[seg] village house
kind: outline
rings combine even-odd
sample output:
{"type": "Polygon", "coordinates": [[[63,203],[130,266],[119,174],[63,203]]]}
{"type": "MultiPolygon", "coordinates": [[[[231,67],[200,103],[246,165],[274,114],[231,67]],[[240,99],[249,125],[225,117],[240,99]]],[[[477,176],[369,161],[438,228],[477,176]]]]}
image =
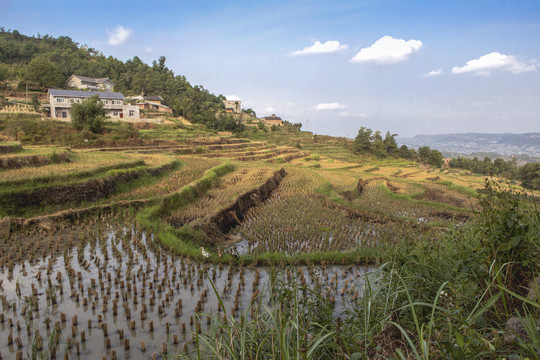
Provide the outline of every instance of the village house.
{"type": "Polygon", "coordinates": [[[163,100],[162,96],[154,95],[138,95],[140,96],[130,97],[129,100],[135,100],[137,101],[136,105],[138,106],[140,110],[147,110],[151,111],[167,113],[168,114],[172,114],[172,109],[166,105],[162,104],[163,100]]]}
{"type": "Polygon", "coordinates": [[[57,118],[69,119],[72,104],[77,103],[81,103],[93,95],[98,95],[109,117],[115,119],[124,119],[128,121],[131,119],[136,120],[140,119],[140,111],[138,106],[134,105],[124,104],[124,96],[122,93],[69,90],[48,89],[48,97],[50,105],[50,117],[57,118]]]}
{"type": "Polygon", "coordinates": [[[143,102],[138,102],[136,105],[138,106],[140,110],[147,110],[172,114],[172,109],[166,105],[158,104],[151,102],[145,101],[141,101],[143,102]]]}
{"type": "Polygon", "coordinates": [[[225,108],[225,111],[231,113],[240,113],[241,111],[241,102],[238,98],[234,98],[230,97],[223,100],[222,100],[224,104],[225,108]]]}
{"type": "Polygon", "coordinates": [[[274,114],[271,114],[273,115],[267,117],[263,117],[262,119],[266,124],[271,125],[283,126],[283,120],[279,117],[274,114]]]}
{"type": "Polygon", "coordinates": [[[114,83],[110,79],[106,78],[94,78],[76,75],[72,75],[67,81],[67,87],[70,88],[84,90],[97,91],[112,92],[114,87],[114,83]]]}

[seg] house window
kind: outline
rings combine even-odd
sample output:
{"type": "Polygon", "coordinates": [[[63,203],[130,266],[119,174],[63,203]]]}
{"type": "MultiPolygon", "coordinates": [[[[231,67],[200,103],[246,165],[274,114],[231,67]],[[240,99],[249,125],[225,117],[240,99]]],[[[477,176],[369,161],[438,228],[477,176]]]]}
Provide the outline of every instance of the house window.
{"type": "Polygon", "coordinates": [[[112,112],[114,117],[118,117],[119,115],[119,111],[115,110],[112,112]]]}
{"type": "Polygon", "coordinates": [[[102,100],[103,105],[104,104],[108,104],[108,101],[106,100],[102,100]]]}
{"type": "Polygon", "coordinates": [[[62,118],[67,118],[67,112],[66,111],[62,111],[62,118]]]}
{"type": "Polygon", "coordinates": [[[135,115],[135,111],[133,110],[129,110],[129,117],[134,117],[135,115]]]}
{"type": "Polygon", "coordinates": [[[121,104],[121,100],[112,100],[112,104],[115,105],[120,105],[121,104]]]}
{"type": "Polygon", "coordinates": [[[65,102],[65,99],[60,97],[55,100],[59,103],[61,103],[65,102]]]}

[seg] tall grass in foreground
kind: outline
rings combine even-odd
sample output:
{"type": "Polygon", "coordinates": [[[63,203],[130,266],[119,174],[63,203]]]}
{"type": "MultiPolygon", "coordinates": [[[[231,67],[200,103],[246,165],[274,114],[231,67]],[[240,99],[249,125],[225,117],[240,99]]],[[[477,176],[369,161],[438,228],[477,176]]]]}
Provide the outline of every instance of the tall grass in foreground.
{"type": "Polygon", "coordinates": [[[189,351],[178,355],[182,358],[211,359],[500,359],[540,359],[540,294],[529,296],[529,281],[540,275],[540,218],[537,208],[520,194],[496,189],[492,184],[488,184],[488,194],[478,221],[469,226],[455,229],[437,243],[426,241],[413,242],[396,251],[393,260],[357,281],[364,281],[363,297],[345,303],[345,311],[337,316],[318,290],[310,290],[301,286],[296,281],[287,282],[276,276],[266,295],[255,296],[249,307],[237,318],[231,315],[222,307],[218,315],[211,315],[211,328],[206,334],[194,333],[195,343],[189,351]]]}
{"type": "Polygon", "coordinates": [[[293,279],[288,282],[274,273],[269,287],[262,291],[254,294],[249,305],[236,317],[224,307],[222,300],[214,286],[214,290],[219,300],[219,311],[217,315],[212,316],[209,331],[203,334],[195,333],[191,352],[178,354],[180,358],[215,359],[292,359],[333,358],[340,357],[340,346],[336,340],[340,337],[339,324],[336,328],[332,315],[334,310],[331,302],[312,289],[301,285],[293,279]]]}

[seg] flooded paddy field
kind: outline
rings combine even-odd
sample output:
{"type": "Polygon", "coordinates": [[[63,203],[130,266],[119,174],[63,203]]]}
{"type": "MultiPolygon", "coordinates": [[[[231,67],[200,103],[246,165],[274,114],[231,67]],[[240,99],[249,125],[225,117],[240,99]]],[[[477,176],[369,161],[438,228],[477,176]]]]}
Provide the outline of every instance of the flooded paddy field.
{"type": "Polygon", "coordinates": [[[152,235],[135,228],[130,221],[109,221],[101,217],[87,223],[47,229],[13,232],[6,238],[0,240],[0,355],[1,359],[64,358],[88,359],[117,358],[142,359],[165,358],[172,354],[191,351],[194,346],[194,334],[203,334],[210,328],[212,317],[226,314],[237,318],[250,308],[250,302],[258,301],[272,306],[272,300],[264,289],[281,284],[297,283],[316,292],[333,304],[336,316],[342,311],[346,302],[358,298],[362,291],[362,276],[368,270],[363,267],[313,266],[278,268],[203,263],[163,251],[152,235]]]}

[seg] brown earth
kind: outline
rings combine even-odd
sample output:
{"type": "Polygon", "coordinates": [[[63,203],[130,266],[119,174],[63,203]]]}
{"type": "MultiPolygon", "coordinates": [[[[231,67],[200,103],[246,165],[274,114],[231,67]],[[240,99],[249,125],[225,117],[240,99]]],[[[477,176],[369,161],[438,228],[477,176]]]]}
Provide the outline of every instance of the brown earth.
{"type": "MultiPolygon", "coordinates": [[[[52,164],[53,162],[51,158],[47,156],[39,155],[34,155],[30,156],[14,156],[10,157],[0,158],[0,168],[5,170],[10,169],[16,169],[26,167],[36,167],[48,165],[52,164]]],[[[71,161],[66,153],[60,153],[55,155],[58,162],[71,162],[71,161]]]]}
{"type": "Polygon", "coordinates": [[[269,198],[274,190],[277,189],[281,181],[287,174],[286,170],[282,168],[271,176],[267,181],[257,188],[251,190],[239,196],[235,202],[231,205],[212,216],[203,224],[199,226],[208,236],[210,245],[215,245],[216,241],[221,238],[242,221],[246,212],[253,207],[269,198]]]}
{"type": "Polygon", "coordinates": [[[155,168],[131,171],[110,176],[104,178],[94,179],[74,184],[67,185],[53,186],[8,193],[0,195],[0,204],[15,211],[22,208],[35,207],[58,204],[76,203],[80,203],[84,201],[92,201],[109,196],[119,184],[133,181],[147,174],[154,176],[158,175],[173,168],[175,164],[171,163],[155,168]]]}

